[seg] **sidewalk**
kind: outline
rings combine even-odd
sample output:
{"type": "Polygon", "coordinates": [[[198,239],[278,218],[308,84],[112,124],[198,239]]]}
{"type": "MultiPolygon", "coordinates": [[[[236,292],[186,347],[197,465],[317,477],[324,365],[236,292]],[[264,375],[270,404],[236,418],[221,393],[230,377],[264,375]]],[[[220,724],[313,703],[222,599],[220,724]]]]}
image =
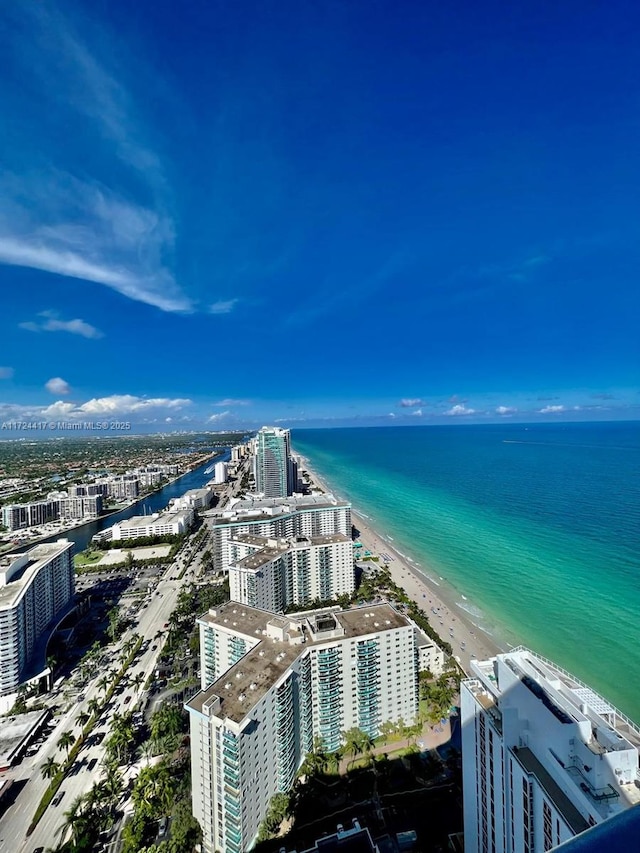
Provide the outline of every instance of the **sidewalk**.
{"type": "Polygon", "coordinates": [[[421,751],[431,750],[448,742],[451,737],[451,728],[450,721],[448,718],[443,726],[439,724],[434,727],[425,722],[421,734],[398,740],[391,740],[384,744],[376,746],[368,753],[362,753],[355,756],[346,756],[339,762],[339,774],[345,775],[349,766],[367,756],[377,756],[387,754],[390,758],[395,753],[414,745],[421,751]]]}

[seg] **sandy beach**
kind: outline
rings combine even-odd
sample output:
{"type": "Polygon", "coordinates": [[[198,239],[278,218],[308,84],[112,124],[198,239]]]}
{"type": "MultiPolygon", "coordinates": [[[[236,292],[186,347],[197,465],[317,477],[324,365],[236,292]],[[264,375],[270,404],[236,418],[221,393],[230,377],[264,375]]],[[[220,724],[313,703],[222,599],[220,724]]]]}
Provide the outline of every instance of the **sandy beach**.
{"type": "MultiPolygon", "coordinates": [[[[446,592],[397,551],[392,538],[375,530],[369,521],[353,509],[351,522],[359,533],[358,540],[372,555],[380,557],[376,565],[388,565],[392,578],[428,615],[432,626],[442,638],[452,646],[453,654],[465,671],[469,673],[469,662],[471,658],[485,659],[505,650],[499,646],[493,638],[474,625],[469,616],[446,592]]],[[[324,492],[332,493],[330,486],[310,467],[307,458],[301,457],[302,466],[314,484],[324,492]]]]}

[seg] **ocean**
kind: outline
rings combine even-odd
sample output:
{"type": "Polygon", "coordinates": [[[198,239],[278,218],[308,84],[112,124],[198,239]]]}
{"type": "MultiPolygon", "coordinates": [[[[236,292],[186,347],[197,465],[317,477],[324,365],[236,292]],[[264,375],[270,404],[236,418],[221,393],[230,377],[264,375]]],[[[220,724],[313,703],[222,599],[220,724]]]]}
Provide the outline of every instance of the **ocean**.
{"type": "Polygon", "coordinates": [[[527,645],[582,678],[633,719],[640,722],[640,423],[614,423],[473,425],[297,430],[292,433],[293,446],[342,498],[347,498],[403,553],[416,561],[427,575],[450,592],[476,623],[503,643],[527,645]]]}

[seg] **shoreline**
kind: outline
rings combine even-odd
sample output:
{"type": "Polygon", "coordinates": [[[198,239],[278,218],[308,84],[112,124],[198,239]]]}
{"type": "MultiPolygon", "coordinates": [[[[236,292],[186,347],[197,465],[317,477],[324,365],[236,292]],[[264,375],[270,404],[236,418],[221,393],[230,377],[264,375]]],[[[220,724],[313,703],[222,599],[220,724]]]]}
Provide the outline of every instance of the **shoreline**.
{"type": "MultiPolygon", "coordinates": [[[[470,671],[470,659],[484,660],[507,650],[508,645],[496,639],[474,623],[470,615],[456,602],[454,594],[439,584],[409,558],[398,550],[392,537],[379,531],[371,520],[352,506],[352,524],[359,533],[357,541],[363,543],[364,548],[381,559],[370,561],[373,566],[387,566],[394,582],[426,613],[432,626],[444,642],[448,642],[452,646],[454,658],[468,675],[470,671]]],[[[309,459],[298,454],[302,468],[308,475],[312,485],[327,493],[335,494],[335,490],[311,467],[309,459]]]]}

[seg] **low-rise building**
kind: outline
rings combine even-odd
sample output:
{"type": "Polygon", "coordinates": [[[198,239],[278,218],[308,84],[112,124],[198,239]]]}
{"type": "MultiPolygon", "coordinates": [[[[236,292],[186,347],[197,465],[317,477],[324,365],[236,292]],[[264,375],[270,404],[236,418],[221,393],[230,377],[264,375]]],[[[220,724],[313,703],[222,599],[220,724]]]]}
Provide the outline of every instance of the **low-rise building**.
{"type": "Polygon", "coordinates": [[[113,541],[126,540],[147,537],[156,537],[170,535],[181,535],[187,532],[193,523],[193,509],[182,509],[177,511],[170,511],[144,516],[135,516],[117,523],[110,528],[111,534],[108,538],[113,541]]]}
{"type": "Polygon", "coordinates": [[[445,656],[444,651],[430,638],[424,634],[418,629],[416,629],[416,645],[418,656],[418,667],[419,671],[430,671],[434,677],[438,677],[444,672],[445,656]]]}

